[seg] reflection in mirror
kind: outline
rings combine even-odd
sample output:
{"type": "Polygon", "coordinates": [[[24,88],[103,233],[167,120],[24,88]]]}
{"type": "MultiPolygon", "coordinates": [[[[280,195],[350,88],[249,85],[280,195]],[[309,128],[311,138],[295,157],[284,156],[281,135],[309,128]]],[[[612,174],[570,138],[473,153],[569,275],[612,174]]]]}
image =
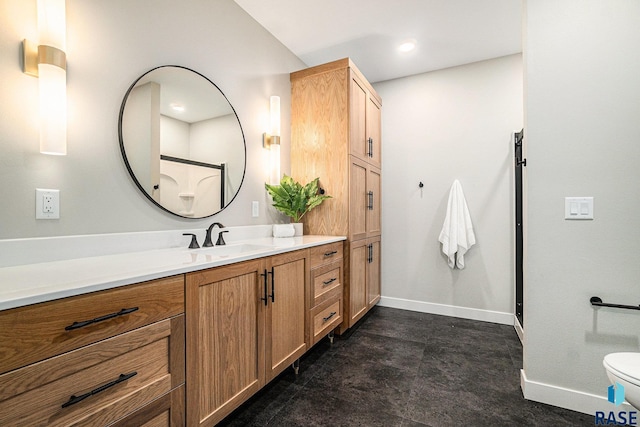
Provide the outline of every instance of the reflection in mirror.
{"type": "Polygon", "coordinates": [[[125,95],[120,112],[119,127],[120,146],[126,166],[139,189],[152,201],[164,210],[181,217],[200,218],[211,216],[228,206],[235,197],[243,182],[246,163],[246,152],[244,136],[235,110],[215,84],[197,72],[180,66],[161,66],[146,73],[134,82],[125,95]]]}

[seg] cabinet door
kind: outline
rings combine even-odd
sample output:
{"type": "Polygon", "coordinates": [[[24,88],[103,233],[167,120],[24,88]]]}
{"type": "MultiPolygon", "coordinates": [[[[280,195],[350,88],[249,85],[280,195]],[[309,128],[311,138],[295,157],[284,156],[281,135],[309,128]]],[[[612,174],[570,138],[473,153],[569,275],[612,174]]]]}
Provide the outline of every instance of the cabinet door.
{"type": "Polygon", "coordinates": [[[368,146],[367,152],[369,153],[369,157],[368,162],[374,166],[380,168],[381,166],[381,147],[382,143],[381,138],[381,108],[377,101],[368,94],[367,98],[366,113],[366,139],[368,146]]]}
{"type": "Polygon", "coordinates": [[[266,352],[265,356],[266,368],[266,381],[272,379],[301,356],[306,351],[307,345],[305,338],[305,310],[306,280],[308,273],[305,255],[307,251],[290,253],[272,257],[267,273],[269,277],[268,284],[269,307],[266,311],[266,352]]]}
{"type": "Polygon", "coordinates": [[[353,240],[358,240],[367,237],[367,218],[368,206],[370,199],[368,194],[367,181],[367,164],[363,161],[352,156],[351,158],[350,171],[349,206],[349,237],[353,240]]]}
{"type": "Polygon", "coordinates": [[[264,385],[264,314],[266,310],[264,298],[265,288],[263,261],[256,260],[188,274],[186,288],[187,301],[187,424],[191,426],[205,425],[213,426],[264,385]]]}
{"type": "Polygon", "coordinates": [[[366,184],[367,188],[367,195],[369,199],[367,202],[366,219],[367,236],[370,237],[375,236],[379,236],[381,232],[381,173],[379,169],[369,166],[367,167],[367,180],[366,184]]]}
{"type": "Polygon", "coordinates": [[[369,145],[367,139],[367,125],[366,118],[368,94],[364,85],[355,74],[350,73],[349,111],[350,147],[350,154],[360,159],[369,161],[369,145]]]}
{"type": "Polygon", "coordinates": [[[349,298],[345,302],[348,306],[349,310],[348,323],[349,327],[353,326],[366,312],[368,303],[366,286],[367,278],[367,269],[369,252],[367,242],[367,240],[362,240],[351,242],[350,257],[350,277],[348,294],[349,298]]]}
{"type": "Polygon", "coordinates": [[[367,266],[367,281],[368,309],[372,308],[380,300],[381,294],[381,244],[380,237],[368,240],[369,256],[367,266]]]}

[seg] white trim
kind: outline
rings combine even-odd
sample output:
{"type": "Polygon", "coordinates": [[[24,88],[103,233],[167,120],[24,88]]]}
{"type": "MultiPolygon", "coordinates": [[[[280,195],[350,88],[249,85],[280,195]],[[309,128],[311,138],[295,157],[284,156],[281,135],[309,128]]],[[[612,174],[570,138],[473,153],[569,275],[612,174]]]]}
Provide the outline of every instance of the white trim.
{"type": "Polygon", "coordinates": [[[603,395],[601,396],[534,381],[528,379],[523,368],[521,371],[521,386],[523,394],[526,399],[551,405],[595,416],[597,411],[601,411],[607,414],[611,411],[618,413],[620,411],[637,411],[632,406],[625,402],[620,406],[616,407],[608,401],[605,395],[606,390],[603,390],[603,395]]]}
{"type": "Polygon", "coordinates": [[[522,344],[524,345],[524,331],[517,317],[514,314],[514,328],[516,332],[521,343],[522,344]]]}
{"type": "Polygon", "coordinates": [[[513,313],[509,313],[479,309],[449,305],[397,298],[382,296],[378,305],[385,307],[395,308],[426,313],[449,316],[468,319],[488,322],[508,325],[512,326],[514,323],[514,317],[513,313]]]}

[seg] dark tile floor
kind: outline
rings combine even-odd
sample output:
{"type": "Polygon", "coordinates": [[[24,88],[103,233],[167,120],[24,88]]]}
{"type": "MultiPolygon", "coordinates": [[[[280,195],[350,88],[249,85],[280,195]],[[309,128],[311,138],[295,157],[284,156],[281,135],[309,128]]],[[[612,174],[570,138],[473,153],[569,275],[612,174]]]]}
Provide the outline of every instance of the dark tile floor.
{"type": "Polygon", "coordinates": [[[220,424],[227,426],[503,426],[594,426],[594,417],[526,400],[522,397],[519,372],[522,365],[522,348],[513,327],[381,307],[377,307],[345,337],[337,337],[332,346],[325,338],[302,358],[298,377],[289,368],[220,424]]]}

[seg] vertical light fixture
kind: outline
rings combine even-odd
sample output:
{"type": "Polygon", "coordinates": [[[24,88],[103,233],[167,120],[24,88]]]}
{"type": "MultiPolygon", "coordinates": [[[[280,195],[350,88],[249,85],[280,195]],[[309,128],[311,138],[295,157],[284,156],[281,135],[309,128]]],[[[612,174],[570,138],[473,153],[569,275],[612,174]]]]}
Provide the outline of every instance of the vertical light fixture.
{"type": "Polygon", "coordinates": [[[263,146],[270,149],[270,170],[269,183],[273,185],[279,184],[281,176],[280,175],[280,133],[281,129],[280,122],[280,96],[270,96],[270,128],[269,132],[263,134],[263,146]]]}
{"type": "Polygon", "coordinates": [[[65,0],[37,0],[39,41],[38,45],[25,39],[23,45],[23,64],[25,73],[39,78],[39,110],[40,132],[40,152],[45,154],[66,155],[67,112],[66,89],[66,37],[65,0]]]}

